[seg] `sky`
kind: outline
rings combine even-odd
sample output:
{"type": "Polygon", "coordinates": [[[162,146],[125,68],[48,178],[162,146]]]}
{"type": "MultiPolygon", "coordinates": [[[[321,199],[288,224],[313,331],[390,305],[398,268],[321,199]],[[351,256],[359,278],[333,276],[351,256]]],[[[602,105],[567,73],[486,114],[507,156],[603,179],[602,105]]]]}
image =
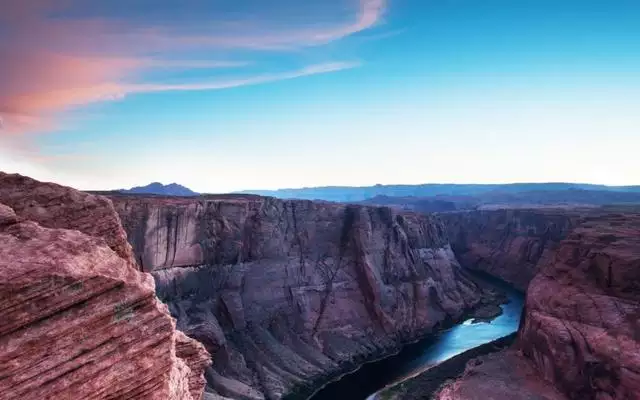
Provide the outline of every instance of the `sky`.
{"type": "Polygon", "coordinates": [[[177,182],[202,193],[333,185],[360,186],[379,184],[551,182],[573,182],[624,185],[640,184],[640,1],[629,0],[109,0],[0,0],[0,169],[88,190],[127,188],[152,182],[177,182]]]}

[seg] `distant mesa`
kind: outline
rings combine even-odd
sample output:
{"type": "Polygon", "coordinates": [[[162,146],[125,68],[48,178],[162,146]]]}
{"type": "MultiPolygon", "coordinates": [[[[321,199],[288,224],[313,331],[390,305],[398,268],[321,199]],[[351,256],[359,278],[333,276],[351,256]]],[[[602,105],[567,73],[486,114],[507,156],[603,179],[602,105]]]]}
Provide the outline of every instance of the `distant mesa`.
{"type": "Polygon", "coordinates": [[[153,182],[145,186],[140,186],[134,187],[130,189],[120,189],[119,192],[129,194],[149,194],[169,196],[198,196],[200,193],[195,192],[184,186],[180,185],[176,183],[172,183],[167,185],[157,182],[153,182]]]}

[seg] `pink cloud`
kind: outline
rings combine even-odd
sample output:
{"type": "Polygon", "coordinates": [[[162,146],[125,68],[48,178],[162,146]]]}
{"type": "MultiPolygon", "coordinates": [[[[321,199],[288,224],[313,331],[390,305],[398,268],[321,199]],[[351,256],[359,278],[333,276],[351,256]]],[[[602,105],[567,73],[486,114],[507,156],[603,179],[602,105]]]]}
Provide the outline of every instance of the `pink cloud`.
{"type": "Polygon", "coordinates": [[[121,99],[128,95],[139,93],[147,93],[171,91],[189,91],[218,90],[250,85],[293,79],[305,76],[334,72],[357,67],[360,64],[353,62],[335,62],[331,63],[313,65],[294,71],[277,74],[265,74],[247,78],[201,82],[190,84],[132,83],[109,83],[98,80],[88,83],[84,86],[72,85],[68,86],[50,87],[45,91],[38,91],[8,98],[0,109],[0,131],[9,134],[40,132],[48,130],[54,127],[52,117],[56,111],[60,111],[67,108],[102,101],[112,101],[121,99]],[[32,114],[24,114],[13,110],[27,110],[32,114]]]}
{"type": "Polygon", "coordinates": [[[245,61],[181,59],[183,52],[193,47],[210,49],[209,54],[223,48],[226,55],[234,49],[277,49],[315,46],[334,41],[375,26],[382,18],[386,0],[359,0],[353,14],[345,16],[343,8],[338,8],[338,17],[344,21],[335,23],[309,20],[294,29],[289,28],[286,20],[258,22],[254,25],[234,21],[232,16],[215,16],[213,23],[205,23],[207,19],[179,24],[167,24],[143,18],[106,17],[93,15],[59,17],[75,6],[89,4],[75,0],[5,0],[0,17],[0,67],[0,134],[10,134],[47,131],[55,126],[54,118],[60,111],[90,103],[117,100],[134,93],[180,90],[214,90],[268,82],[336,71],[356,67],[354,63],[322,63],[297,70],[276,74],[260,74],[250,77],[214,79],[203,82],[184,84],[141,83],[141,78],[151,69],[167,68],[186,70],[196,68],[240,68],[248,65],[245,61]],[[219,26],[219,30],[211,31],[209,26],[219,26]]]}
{"type": "Polygon", "coordinates": [[[158,68],[216,68],[242,66],[246,64],[237,62],[155,60],[142,58],[120,58],[77,56],[67,56],[42,52],[25,53],[21,52],[14,52],[5,56],[0,51],[0,69],[3,73],[2,82],[3,90],[0,94],[0,110],[9,113],[13,110],[17,114],[26,112],[33,113],[48,112],[98,101],[119,99],[123,80],[138,73],[141,69],[158,68]]]}

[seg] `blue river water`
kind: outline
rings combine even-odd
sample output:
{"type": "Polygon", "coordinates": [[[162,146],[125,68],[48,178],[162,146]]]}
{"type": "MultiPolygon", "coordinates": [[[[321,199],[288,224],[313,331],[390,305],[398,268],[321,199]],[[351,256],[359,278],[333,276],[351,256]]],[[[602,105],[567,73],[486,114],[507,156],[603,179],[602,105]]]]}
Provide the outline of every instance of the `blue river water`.
{"type": "Polygon", "coordinates": [[[471,323],[471,319],[463,322],[437,334],[426,338],[418,342],[405,346],[398,354],[366,364],[357,370],[327,385],[313,395],[309,400],[372,400],[376,398],[375,393],[387,387],[392,386],[437,365],[442,362],[466,351],[517,331],[524,302],[524,295],[510,286],[496,279],[481,275],[474,274],[474,278],[504,292],[510,301],[506,304],[502,305],[503,313],[490,322],[471,323]]]}

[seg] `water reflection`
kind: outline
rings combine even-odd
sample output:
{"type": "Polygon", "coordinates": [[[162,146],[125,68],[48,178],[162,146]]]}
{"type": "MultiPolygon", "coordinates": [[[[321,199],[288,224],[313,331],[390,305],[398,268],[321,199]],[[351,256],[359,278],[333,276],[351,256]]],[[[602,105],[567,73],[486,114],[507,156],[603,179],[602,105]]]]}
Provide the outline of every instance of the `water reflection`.
{"type": "Polygon", "coordinates": [[[505,292],[511,302],[502,306],[503,314],[489,323],[471,323],[471,320],[465,321],[438,335],[407,346],[397,355],[365,365],[360,369],[325,387],[312,396],[310,400],[373,399],[375,392],[414,376],[439,363],[473,348],[515,332],[518,328],[524,298],[521,293],[500,281],[483,275],[477,275],[476,278],[505,292]]]}

